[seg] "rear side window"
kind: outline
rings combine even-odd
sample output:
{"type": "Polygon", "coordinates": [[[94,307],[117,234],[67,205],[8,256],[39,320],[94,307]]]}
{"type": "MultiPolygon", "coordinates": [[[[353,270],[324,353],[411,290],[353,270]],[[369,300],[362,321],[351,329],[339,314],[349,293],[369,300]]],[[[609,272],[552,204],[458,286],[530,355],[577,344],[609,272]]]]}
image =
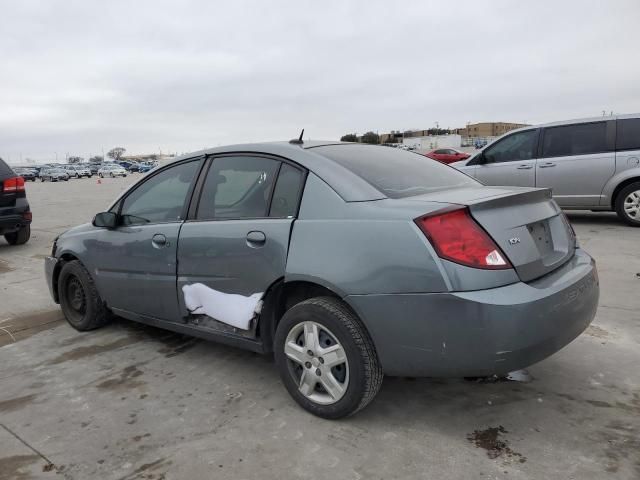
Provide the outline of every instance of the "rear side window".
{"type": "Polygon", "coordinates": [[[544,135],[542,157],[556,157],[600,153],[608,151],[607,142],[607,131],[606,122],[597,122],[545,128],[544,135]]]}
{"type": "Polygon", "coordinates": [[[280,162],[269,158],[242,156],[229,156],[214,159],[204,184],[196,218],[200,220],[219,219],[262,218],[266,217],[270,197],[280,162]]]}
{"type": "Polygon", "coordinates": [[[616,150],[640,150],[640,118],[636,119],[617,120],[616,146],[616,150]]]}
{"type": "Polygon", "coordinates": [[[281,218],[292,217],[297,214],[299,200],[302,191],[304,175],[302,171],[283,162],[280,170],[274,191],[269,216],[281,218]]]}
{"type": "Polygon", "coordinates": [[[419,154],[398,149],[384,148],[380,146],[362,145],[330,145],[312,148],[314,153],[318,153],[334,161],[362,178],[389,198],[399,198],[428,193],[441,190],[465,186],[478,186],[478,182],[453,168],[419,154]]]}

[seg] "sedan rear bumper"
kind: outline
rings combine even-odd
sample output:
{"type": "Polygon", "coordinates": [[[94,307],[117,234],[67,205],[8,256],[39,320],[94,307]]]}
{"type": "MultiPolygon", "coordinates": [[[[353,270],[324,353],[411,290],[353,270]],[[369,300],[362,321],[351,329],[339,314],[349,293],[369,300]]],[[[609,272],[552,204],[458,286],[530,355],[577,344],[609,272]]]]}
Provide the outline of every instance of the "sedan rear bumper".
{"type": "Polygon", "coordinates": [[[550,274],[530,283],[518,283],[493,289],[458,293],[363,295],[347,296],[346,300],[356,311],[367,327],[375,344],[385,374],[397,376],[445,376],[454,377],[502,374],[529,366],[555,353],[582,333],[593,320],[598,306],[599,286],[595,263],[587,253],[578,249],[572,260],[550,274]]]}

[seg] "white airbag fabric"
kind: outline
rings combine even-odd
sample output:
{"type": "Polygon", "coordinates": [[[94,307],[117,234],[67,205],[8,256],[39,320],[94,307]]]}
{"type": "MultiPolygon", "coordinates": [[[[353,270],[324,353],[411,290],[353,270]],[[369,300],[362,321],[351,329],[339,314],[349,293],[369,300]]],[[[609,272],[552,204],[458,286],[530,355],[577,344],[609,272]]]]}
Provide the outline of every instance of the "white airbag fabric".
{"type": "Polygon", "coordinates": [[[245,330],[249,330],[251,320],[260,310],[262,303],[260,301],[264,293],[255,293],[248,297],[236,294],[231,294],[220,292],[210,288],[205,285],[197,282],[196,284],[186,285],[182,288],[186,307],[193,314],[204,314],[214,319],[232,326],[245,330]]]}

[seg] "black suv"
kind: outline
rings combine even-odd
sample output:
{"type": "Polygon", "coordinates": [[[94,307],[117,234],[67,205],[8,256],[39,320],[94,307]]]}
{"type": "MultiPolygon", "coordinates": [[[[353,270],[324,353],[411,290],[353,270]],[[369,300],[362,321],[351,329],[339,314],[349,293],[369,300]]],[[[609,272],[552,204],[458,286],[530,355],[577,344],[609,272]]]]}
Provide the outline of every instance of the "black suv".
{"type": "Polygon", "coordinates": [[[0,158],[0,235],[3,235],[9,244],[13,245],[24,244],[30,239],[30,226],[32,218],[32,214],[26,197],[25,186],[25,180],[19,176],[0,158]]]}

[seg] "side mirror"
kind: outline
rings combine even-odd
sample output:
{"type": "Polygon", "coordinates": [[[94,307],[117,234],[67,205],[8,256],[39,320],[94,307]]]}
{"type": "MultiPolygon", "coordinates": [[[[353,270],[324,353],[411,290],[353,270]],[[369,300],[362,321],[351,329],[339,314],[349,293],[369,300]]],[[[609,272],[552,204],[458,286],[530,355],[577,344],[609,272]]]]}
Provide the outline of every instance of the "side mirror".
{"type": "Polygon", "coordinates": [[[112,212],[102,212],[95,215],[92,222],[93,226],[98,227],[113,229],[117,226],[117,214],[112,212]]]}

